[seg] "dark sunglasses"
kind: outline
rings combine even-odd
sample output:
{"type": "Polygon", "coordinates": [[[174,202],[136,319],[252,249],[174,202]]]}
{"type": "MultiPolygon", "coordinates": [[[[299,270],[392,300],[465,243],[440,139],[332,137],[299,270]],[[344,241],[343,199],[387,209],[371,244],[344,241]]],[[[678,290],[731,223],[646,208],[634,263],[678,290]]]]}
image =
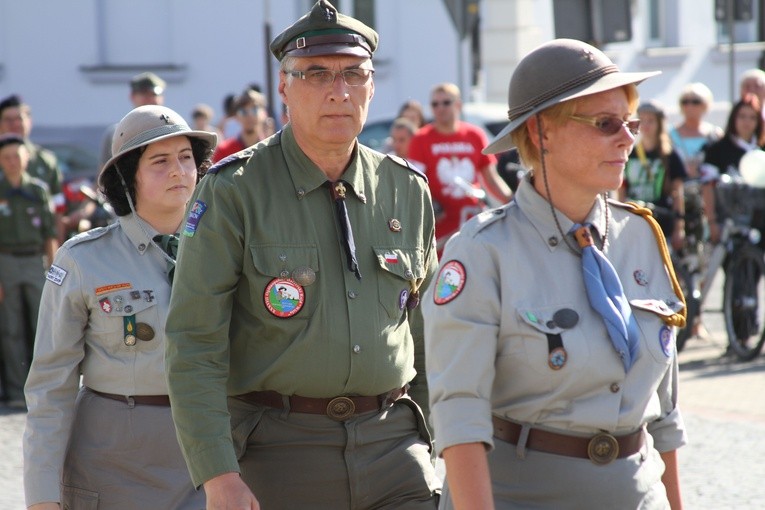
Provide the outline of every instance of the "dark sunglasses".
{"type": "Polygon", "coordinates": [[[680,102],[681,105],[699,105],[704,104],[702,100],[698,98],[683,98],[680,102]]]}
{"type": "Polygon", "coordinates": [[[570,118],[578,122],[590,125],[596,128],[603,134],[609,136],[617,134],[625,126],[633,136],[639,134],[640,119],[634,119],[625,121],[618,117],[614,116],[588,117],[584,116],[571,115],[570,118]]]}
{"type": "Polygon", "coordinates": [[[451,106],[453,104],[453,100],[449,99],[440,101],[432,101],[431,103],[431,107],[435,109],[436,108],[440,106],[447,107],[451,106]]]}

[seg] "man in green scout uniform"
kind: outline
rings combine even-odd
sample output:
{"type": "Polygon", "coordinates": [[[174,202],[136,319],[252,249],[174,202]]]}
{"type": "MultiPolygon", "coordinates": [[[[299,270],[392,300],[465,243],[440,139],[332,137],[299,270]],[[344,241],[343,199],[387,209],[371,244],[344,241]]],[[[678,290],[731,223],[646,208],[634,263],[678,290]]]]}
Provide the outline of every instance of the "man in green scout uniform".
{"type": "Polygon", "coordinates": [[[63,192],[63,175],[55,154],[30,140],[32,125],[31,108],[17,95],[12,95],[0,101],[0,134],[15,134],[23,139],[29,155],[29,161],[26,171],[31,177],[38,178],[46,184],[57,215],[57,234],[59,241],[63,241],[62,215],[65,210],[65,198],[63,192]]]}
{"type": "Polygon", "coordinates": [[[7,386],[6,390],[9,406],[17,408],[25,408],[23,388],[31,359],[34,335],[44,281],[45,264],[43,254],[51,261],[58,246],[56,239],[52,205],[45,184],[38,179],[30,176],[26,171],[29,160],[29,154],[24,139],[14,134],[0,135],[0,164],[4,177],[0,182],[0,343],[7,386]]]}
{"type": "Polygon", "coordinates": [[[201,181],[183,231],[167,327],[166,360],[170,397],[179,440],[195,484],[205,486],[208,510],[223,508],[400,509],[436,509],[440,483],[431,464],[429,435],[420,406],[427,403],[419,298],[436,268],[432,204],[425,179],[402,160],[373,151],[357,143],[374,91],[372,58],[379,36],[362,22],[338,13],[328,1],[321,0],[305,15],[274,39],[270,48],[281,64],[279,91],[291,114],[291,122],[279,133],[217,164],[201,181]]]}

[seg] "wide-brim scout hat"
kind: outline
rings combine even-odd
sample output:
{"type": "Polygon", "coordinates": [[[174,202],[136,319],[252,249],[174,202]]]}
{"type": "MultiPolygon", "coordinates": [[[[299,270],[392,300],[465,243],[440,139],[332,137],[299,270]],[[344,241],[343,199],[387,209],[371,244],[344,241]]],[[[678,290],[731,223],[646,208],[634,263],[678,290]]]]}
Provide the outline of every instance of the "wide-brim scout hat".
{"type": "Polygon", "coordinates": [[[112,139],[112,156],[102,168],[99,177],[99,181],[106,172],[113,168],[115,163],[124,155],[134,149],[145,146],[158,141],[177,136],[185,136],[202,140],[208,144],[211,150],[215,148],[217,141],[217,134],[210,132],[191,129],[183,117],[171,109],[157,105],[147,105],[135,108],[124,117],[117,125],[112,139]]]}
{"type": "Polygon", "coordinates": [[[650,77],[660,74],[660,71],[633,73],[621,72],[615,64],[600,50],[584,42],[571,39],[556,39],[540,46],[533,50],[522,59],[514,71],[509,84],[508,117],[510,122],[491,142],[483,151],[484,154],[494,154],[511,149],[514,145],[510,134],[532,116],[556,104],[576,98],[610,90],[630,84],[637,84],[650,77]]]}
{"type": "Polygon", "coordinates": [[[273,55],[280,61],[286,56],[306,57],[311,56],[334,55],[347,55],[371,58],[378,45],[379,36],[374,30],[358,20],[342,14],[327,0],[320,0],[312,7],[311,11],[303,16],[273,39],[270,45],[270,49],[273,55]]]}

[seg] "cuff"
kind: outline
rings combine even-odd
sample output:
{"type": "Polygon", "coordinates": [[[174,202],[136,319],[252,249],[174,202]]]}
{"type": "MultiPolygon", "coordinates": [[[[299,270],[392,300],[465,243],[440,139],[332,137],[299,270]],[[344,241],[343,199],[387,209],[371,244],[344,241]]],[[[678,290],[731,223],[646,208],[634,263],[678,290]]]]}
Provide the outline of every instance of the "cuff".
{"type": "Polygon", "coordinates": [[[437,455],[441,456],[443,450],[450,446],[460,444],[480,442],[485,443],[489,449],[493,449],[493,429],[491,421],[491,406],[489,401],[475,398],[456,398],[443,401],[439,401],[432,405],[431,410],[435,439],[434,443],[437,455]]]}

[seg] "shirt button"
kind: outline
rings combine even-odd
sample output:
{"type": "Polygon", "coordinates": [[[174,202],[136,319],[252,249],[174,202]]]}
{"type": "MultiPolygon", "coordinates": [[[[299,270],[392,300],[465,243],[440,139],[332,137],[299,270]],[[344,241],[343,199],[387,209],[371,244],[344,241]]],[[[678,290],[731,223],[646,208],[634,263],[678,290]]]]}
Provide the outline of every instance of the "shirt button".
{"type": "Polygon", "coordinates": [[[354,345],[353,348],[353,352],[357,354],[361,351],[361,347],[358,345],[354,345]]]}
{"type": "Polygon", "coordinates": [[[144,251],[146,248],[146,244],[142,243],[140,243],[138,247],[139,251],[144,251]]]}
{"type": "Polygon", "coordinates": [[[306,193],[304,189],[300,188],[297,191],[297,195],[299,199],[305,198],[304,197],[306,193]]]}
{"type": "Polygon", "coordinates": [[[548,240],[548,244],[553,247],[558,245],[558,238],[554,236],[551,236],[548,240]]]}
{"type": "Polygon", "coordinates": [[[413,277],[413,273],[411,270],[407,269],[404,274],[406,279],[412,279],[413,277]]]}
{"type": "Polygon", "coordinates": [[[357,296],[358,298],[358,293],[356,291],[350,290],[352,291],[348,291],[348,297],[352,299],[355,299],[357,296]]]}
{"type": "Polygon", "coordinates": [[[616,393],[620,391],[620,385],[617,383],[612,383],[610,386],[610,390],[612,393],[616,393]]]}

